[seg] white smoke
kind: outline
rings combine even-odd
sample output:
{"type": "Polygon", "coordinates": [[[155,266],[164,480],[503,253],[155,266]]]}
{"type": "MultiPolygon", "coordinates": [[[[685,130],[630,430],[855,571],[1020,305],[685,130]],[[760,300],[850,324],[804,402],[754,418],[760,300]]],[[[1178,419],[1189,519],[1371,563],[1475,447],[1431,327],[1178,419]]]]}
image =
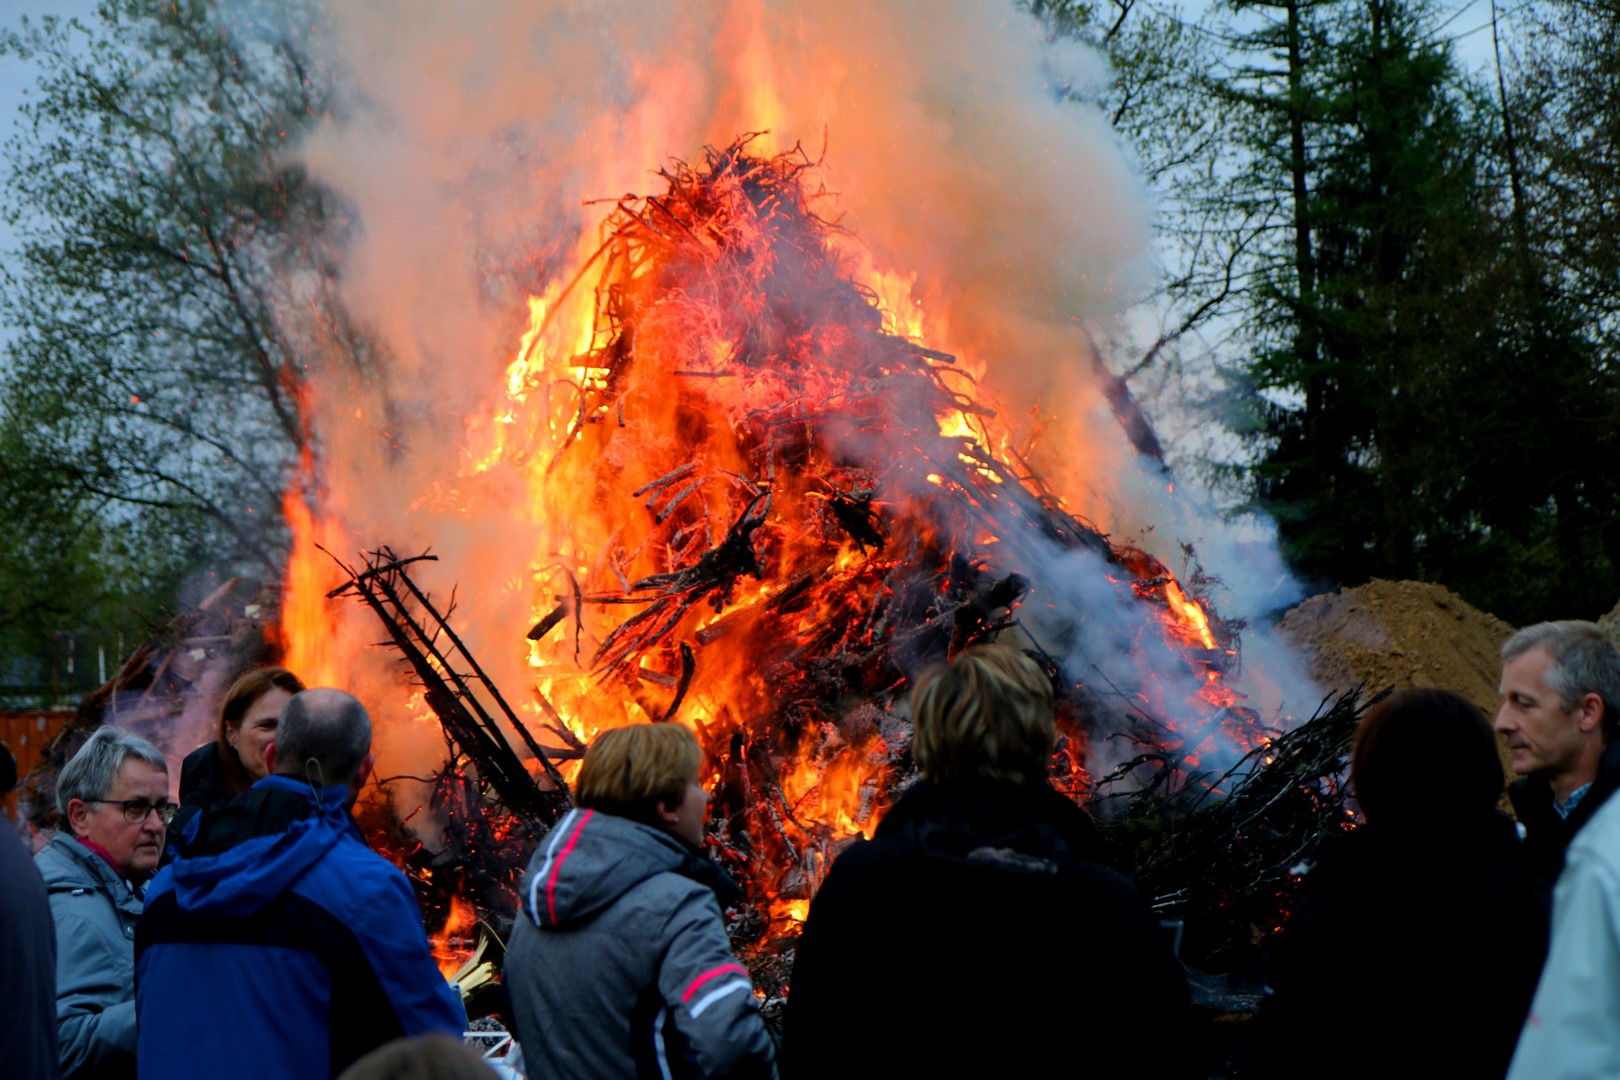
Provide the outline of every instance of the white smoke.
{"type": "MultiPolygon", "coordinates": [[[[1054,464],[1100,478],[1081,510],[1105,528],[1132,534],[1153,522],[1174,567],[1174,539],[1196,540],[1210,570],[1232,586],[1218,601],[1228,612],[1275,607],[1290,585],[1265,537],[1247,538],[1165,491],[1120,435],[1088,373],[1083,321],[1107,316],[1147,273],[1147,211],[1103,116],[1064,97],[1064,84],[1107,76],[1101,58],[1075,43],[1046,41],[1037,22],[1008,3],[961,0],[830,0],[812,5],[773,0],[543,0],[477,0],[451,5],[421,0],[350,0],[332,7],[312,38],[345,80],[338,107],[301,148],[313,178],[343,193],[359,222],[341,276],[348,311],[385,341],[391,365],[363,380],[339,365],[315,374],[314,410],[327,489],[356,546],[389,543],[407,555],[430,545],[445,558],[435,586],[464,585],[457,625],[501,685],[523,678],[522,636],[529,622],[525,478],[498,468],[464,491],[457,470],[468,417],[492,415],[526,314],[523,298],[575,273],[580,242],[610,208],[585,202],[660,189],[656,167],[768,127],[778,149],[801,143],[823,166],[842,224],[864,244],[877,268],[915,276],[913,295],[944,329],[934,345],[984,365],[992,392],[1040,412],[1055,446],[1084,447],[1087,460],[1054,464]]],[[[1115,657],[1106,617],[1120,602],[1091,565],[1047,567],[1064,599],[1092,612],[1086,656],[1115,657]]],[[[1280,709],[1304,696],[1290,681],[1280,709]]]]}

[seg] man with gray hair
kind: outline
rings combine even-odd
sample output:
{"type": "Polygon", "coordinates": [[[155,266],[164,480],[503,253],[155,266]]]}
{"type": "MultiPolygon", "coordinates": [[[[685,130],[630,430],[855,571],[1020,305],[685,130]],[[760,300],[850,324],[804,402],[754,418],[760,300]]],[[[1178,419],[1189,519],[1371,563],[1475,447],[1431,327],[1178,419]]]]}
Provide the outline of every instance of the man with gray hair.
{"type": "Polygon", "coordinates": [[[178,807],[170,800],[167,760],[150,742],[110,727],[99,728],[62,769],[56,788],[63,827],[35,858],[48,894],[57,938],[56,1015],[60,1067],[63,1080],[79,1077],[131,1077],[135,1076],[136,1024],[133,934],[143,907],[143,886],[156,870],[164,848],[166,826],[178,807]]]}
{"type": "Polygon", "coordinates": [[[272,773],[224,806],[204,812],[181,845],[179,858],[155,878],[136,937],[137,1011],[140,1018],[138,1057],[141,1076],[334,1077],[362,1055],[395,1038],[439,1031],[459,1038],[465,1026],[465,1011],[433,959],[412,889],[401,871],[365,846],[349,812],[372,769],[370,717],[359,701],[342,691],[311,688],[293,696],[284,709],[266,758],[272,773]]]}
{"type": "MultiPolygon", "coordinates": [[[[1508,1074],[1510,1080],[1568,1080],[1620,1076],[1620,798],[1610,798],[1620,774],[1620,740],[1613,738],[1620,698],[1620,654],[1592,623],[1558,623],[1516,654],[1518,663],[1542,650],[1549,658],[1543,679],[1554,700],[1546,706],[1530,699],[1510,716],[1509,746],[1517,739],[1538,747],[1564,747],[1563,756],[1579,763],[1562,772],[1547,771],[1548,792],[1563,803],[1562,834],[1568,843],[1567,859],[1557,879],[1549,953],[1508,1074]],[[1538,716],[1530,737],[1523,734],[1519,714],[1538,716]],[[1595,751],[1589,742],[1600,738],[1607,746],[1595,751]]],[[[1506,665],[1503,678],[1504,712],[1509,710],[1509,692],[1534,696],[1536,680],[1522,667],[1510,682],[1506,665]]],[[[1524,803],[1514,802],[1522,817],[1535,806],[1533,788],[1524,803]]],[[[1537,760],[1560,757],[1553,749],[1536,749],[1537,760]]],[[[1531,627],[1510,639],[1503,657],[1519,638],[1541,628],[1531,627]]],[[[1521,754],[1532,755],[1515,747],[1515,768],[1521,754]]],[[[1543,822],[1543,841],[1560,833],[1548,833],[1543,822]]],[[[1526,839],[1537,839],[1533,827],[1526,839]]]]}
{"type": "Polygon", "coordinates": [[[1501,703],[1494,725],[1509,747],[1514,772],[1521,777],[1508,791],[1526,838],[1526,853],[1533,875],[1550,889],[1561,871],[1569,842],[1620,785],[1620,742],[1613,737],[1620,728],[1620,653],[1599,627],[1589,622],[1568,621],[1539,623],[1518,631],[1502,646],[1501,703]]]}

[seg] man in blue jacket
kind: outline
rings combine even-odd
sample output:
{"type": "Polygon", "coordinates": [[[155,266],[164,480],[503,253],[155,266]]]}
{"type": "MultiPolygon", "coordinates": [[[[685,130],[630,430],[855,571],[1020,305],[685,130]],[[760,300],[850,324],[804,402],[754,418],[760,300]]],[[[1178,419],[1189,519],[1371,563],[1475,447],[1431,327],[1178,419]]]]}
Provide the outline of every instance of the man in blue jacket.
{"type": "Polygon", "coordinates": [[[395,1038],[437,1031],[459,1037],[465,1026],[465,1012],[433,961],[412,890],[402,872],[366,847],[348,812],[372,767],[370,718],[357,700],[339,690],[311,689],[295,695],[284,710],[268,760],[272,773],[230,803],[206,814],[187,830],[180,857],[153,880],[136,937],[138,1065],[141,1076],[334,1077],[360,1056],[395,1038]]]}

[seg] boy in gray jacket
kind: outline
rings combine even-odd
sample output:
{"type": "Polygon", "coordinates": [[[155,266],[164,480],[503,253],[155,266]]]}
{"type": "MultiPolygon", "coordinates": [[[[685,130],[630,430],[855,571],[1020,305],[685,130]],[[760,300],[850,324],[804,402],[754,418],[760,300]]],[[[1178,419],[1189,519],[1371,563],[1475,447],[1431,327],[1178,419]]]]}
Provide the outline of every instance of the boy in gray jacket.
{"type": "Polygon", "coordinates": [[[522,885],[523,911],[513,932],[504,973],[513,1003],[516,1034],[531,1075],[575,1077],[775,1077],[773,1046],[760,1017],[749,974],[732,953],[724,929],[720,900],[737,896],[735,883],[699,851],[708,796],[698,784],[701,750],[693,734],[676,723],[614,729],[598,737],[585,756],[576,786],[577,807],[558,822],[536,853],[522,885]]]}

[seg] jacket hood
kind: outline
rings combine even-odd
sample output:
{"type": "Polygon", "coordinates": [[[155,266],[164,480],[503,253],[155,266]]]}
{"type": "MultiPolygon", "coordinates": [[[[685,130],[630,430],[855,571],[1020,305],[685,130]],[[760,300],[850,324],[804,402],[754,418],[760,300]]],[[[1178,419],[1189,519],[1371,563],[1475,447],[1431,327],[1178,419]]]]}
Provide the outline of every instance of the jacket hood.
{"type": "Polygon", "coordinates": [[[995,866],[1004,870],[1049,873],[1085,858],[1104,862],[1101,832],[1086,811],[1045,784],[1021,784],[977,778],[967,778],[943,784],[920,781],[907,790],[885,816],[874,834],[877,840],[892,839],[913,845],[923,856],[995,866]]]}
{"type": "Polygon", "coordinates": [[[661,873],[676,873],[713,889],[722,906],[740,897],[740,890],[726,873],[689,844],[674,835],[628,819],[594,810],[576,808],[568,812],[550,831],[532,863],[523,901],[526,914],[539,928],[556,928],[587,920],[643,881],[661,873]]]}
{"type": "Polygon", "coordinates": [[[287,891],[345,835],[358,835],[346,807],[348,789],[340,785],[315,790],[302,781],[273,775],[259,781],[248,792],[203,818],[196,840],[185,848],[187,855],[165,868],[154,882],[154,893],[172,887],[181,910],[223,917],[253,914],[287,891]]]}

